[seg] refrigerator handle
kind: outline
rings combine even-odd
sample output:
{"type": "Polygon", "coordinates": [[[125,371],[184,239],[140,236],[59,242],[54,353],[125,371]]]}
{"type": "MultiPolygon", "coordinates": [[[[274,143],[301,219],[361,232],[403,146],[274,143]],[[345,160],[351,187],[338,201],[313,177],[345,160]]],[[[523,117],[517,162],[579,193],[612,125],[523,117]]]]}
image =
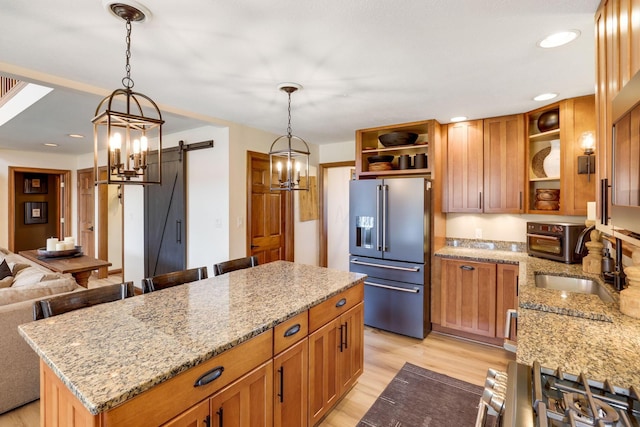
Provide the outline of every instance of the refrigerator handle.
{"type": "Polygon", "coordinates": [[[382,216],[382,252],[387,251],[386,238],[386,231],[387,221],[386,217],[387,209],[388,187],[387,185],[383,185],[382,188],[383,193],[382,216]]]}
{"type": "Polygon", "coordinates": [[[381,245],[380,244],[380,201],[381,185],[377,185],[376,188],[376,216],[375,220],[376,228],[376,243],[377,251],[381,251],[382,249],[381,245]]]}

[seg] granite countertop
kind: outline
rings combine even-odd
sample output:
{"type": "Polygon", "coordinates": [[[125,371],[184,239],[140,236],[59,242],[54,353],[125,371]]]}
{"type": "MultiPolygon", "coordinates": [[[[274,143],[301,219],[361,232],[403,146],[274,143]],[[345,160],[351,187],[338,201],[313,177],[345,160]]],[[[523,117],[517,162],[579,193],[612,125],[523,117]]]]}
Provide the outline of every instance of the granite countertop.
{"type": "Polygon", "coordinates": [[[51,318],[25,324],[19,327],[20,334],[92,414],[101,413],[168,379],[269,329],[363,280],[365,275],[281,261],[271,263],[111,303],[102,304],[51,318]]]}
{"type": "Polygon", "coordinates": [[[608,379],[613,385],[640,388],[640,341],[640,320],[622,314],[619,310],[619,295],[610,284],[603,282],[599,276],[583,272],[581,264],[568,264],[532,257],[522,252],[517,252],[446,246],[435,253],[439,257],[463,259],[491,262],[515,263],[519,264],[518,303],[518,337],[516,358],[518,362],[530,365],[537,359],[543,367],[560,368],[575,375],[583,372],[599,382],[608,379]],[[606,304],[597,295],[573,293],[535,287],[535,276],[538,272],[564,276],[588,278],[597,281],[615,301],[606,304]]]}

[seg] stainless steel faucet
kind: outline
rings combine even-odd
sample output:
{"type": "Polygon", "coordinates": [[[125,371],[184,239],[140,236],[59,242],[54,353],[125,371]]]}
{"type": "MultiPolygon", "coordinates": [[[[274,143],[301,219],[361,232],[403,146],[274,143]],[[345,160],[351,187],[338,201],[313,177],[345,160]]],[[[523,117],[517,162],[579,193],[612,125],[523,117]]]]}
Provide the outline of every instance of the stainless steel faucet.
{"type": "Polygon", "coordinates": [[[575,248],[574,250],[575,254],[584,255],[586,240],[587,242],[587,237],[590,233],[592,231],[595,229],[595,225],[591,225],[593,226],[586,227],[579,235],[577,239],[575,248]]]}

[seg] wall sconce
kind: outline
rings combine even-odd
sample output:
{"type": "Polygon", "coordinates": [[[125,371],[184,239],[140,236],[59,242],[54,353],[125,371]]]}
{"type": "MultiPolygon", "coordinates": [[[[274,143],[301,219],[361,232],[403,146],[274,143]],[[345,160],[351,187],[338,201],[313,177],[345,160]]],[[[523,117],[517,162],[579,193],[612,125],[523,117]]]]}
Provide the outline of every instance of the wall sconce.
{"type": "Polygon", "coordinates": [[[580,146],[585,154],[578,157],[578,174],[588,174],[588,181],[590,181],[590,175],[595,173],[595,160],[594,156],[595,146],[595,137],[593,132],[583,132],[579,139],[580,146]]]}

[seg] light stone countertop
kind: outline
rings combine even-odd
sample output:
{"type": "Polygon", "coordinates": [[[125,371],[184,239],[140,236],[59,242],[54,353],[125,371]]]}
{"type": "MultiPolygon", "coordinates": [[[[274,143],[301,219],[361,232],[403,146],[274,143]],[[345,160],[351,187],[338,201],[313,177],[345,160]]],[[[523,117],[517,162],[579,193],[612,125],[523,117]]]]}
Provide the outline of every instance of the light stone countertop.
{"type": "Polygon", "coordinates": [[[102,304],[19,326],[20,334],[92,414],[101,413],[174,376],[252,338],[303,311],[361,282],[365,275],[282,261],[278,261],[111,303],[102,304]]]}
{"type": "Polygon", "coordinates": [[[583,372],[590,378],[599,381],[607,379],[615,386],[640,388],[640,320],[622,314],[619,310],[619,295],[610,284],[603,282],[599,276],[583,272],[581,264],[565,264],[528,256],[527,253],[446,246],[435,253],[438,257],[464,259],[489,262],[517,263],[519,267],[518,302],[518,332],[516,360],[522,364],[532,365],[535,359],[548,368],[561,368],[566,372],[576,374],[583,372]],[[545,273],[593,279],[600,283],[614,299],[614,303],[605,303],[597,295],[571,293],[535,287],[535,273],[545,273]]]}

